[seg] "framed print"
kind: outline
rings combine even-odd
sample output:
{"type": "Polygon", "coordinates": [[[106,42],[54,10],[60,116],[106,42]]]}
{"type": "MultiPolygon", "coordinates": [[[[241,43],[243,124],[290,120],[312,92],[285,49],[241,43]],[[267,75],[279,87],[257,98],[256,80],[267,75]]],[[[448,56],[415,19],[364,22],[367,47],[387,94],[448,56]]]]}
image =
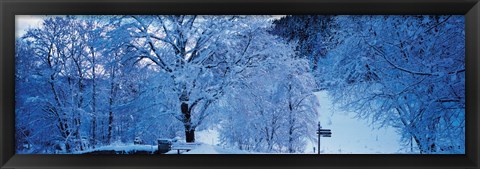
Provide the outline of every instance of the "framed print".
{"type": "Polygon", "coordinates": [[[458,2],[453,0],[425,1],[289,1],[168,1],[18,1],[1,1],[2,18],[1,77],[1,168],[222,168],[443,168],[477,168],[479,159],[478,134],[478,48],[480,6],[476,0],[458,2]]]}

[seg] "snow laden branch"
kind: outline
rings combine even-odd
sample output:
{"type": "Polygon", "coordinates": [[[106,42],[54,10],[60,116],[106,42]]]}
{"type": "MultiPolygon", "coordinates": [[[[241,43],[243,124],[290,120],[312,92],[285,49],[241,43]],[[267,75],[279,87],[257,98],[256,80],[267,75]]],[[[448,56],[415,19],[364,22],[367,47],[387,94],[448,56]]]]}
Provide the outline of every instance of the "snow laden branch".
{"type": "MultiPolygon", "coordinates": [[[[389,59],[386,57],[388,56],[385,52],[370,44],[364,38],[365,44],[366,44],[373,49],[378,52],[384,60],[388,62],[387,63],[397,69],[402,71],[413,75],[432,76],[441,76],[441,74],[439,73],[430,73],[414,71],[403,68],[399,66],[394,63],[389,59]]],[[[451,71],[453,72],[448,72],[445,74],[454,74],[461,73],[465,72],[465,69],[460,69],[462,70],[451,71]]]]}

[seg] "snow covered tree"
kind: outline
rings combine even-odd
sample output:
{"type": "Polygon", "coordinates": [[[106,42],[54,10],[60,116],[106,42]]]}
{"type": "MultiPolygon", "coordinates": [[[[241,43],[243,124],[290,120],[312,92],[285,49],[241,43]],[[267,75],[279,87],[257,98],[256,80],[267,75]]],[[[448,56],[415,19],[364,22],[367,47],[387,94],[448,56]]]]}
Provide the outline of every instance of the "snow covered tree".
{"type": "Polygon", "coordinates": [[[51,131],[44,128],[56,127],[50,123],[45,116],[41,108],[45,102],[44,93],[50,92],[49,88],[37,86],[48,86],[46,79],[37,73],[32,75],[31,72],[38,70],[36,64],[43,61],[39,57],[35,57],[35,55],[27,42],[17,38],[16,43],[16,57],[15,61],[17,65],[15,73],[15,97],[16,107],[15,111],[16,117],[15,121],[16,133],[16,141],[17,151],[23,152],[38,153],[44,151],[43,147],[53,143],[51,138],[42,137],[45,135],[51,135],[51,131]]]}
{"type": "Polygon", "coordinates": [[[402,134],[405,144],[413,139],[417,146],[420,153],[456,153],[464,151],[464,124],[465,104],[464,31],[463,18],[455,16],[342,16],[337,18],[343,32],[344,43],[330,53],[325,61],[326,65],[332,65],[325,69],[324,78],[329,80],[321,84],[328,89],[335,100],[346,110],[356,112],[358,117],[368,119],[378,127],[387,125],[395,127],[402,134]]]}
{"type": "Polygon", "coordinates": [[[130,35],[136,39],[131,47],[137,52],[133,57],[139,62],[154,65],[159,74],[164,74],[170,79],[162,81],[169,87],[167,91],[174,91],[165,99],[171,101],[174,97],[179,110],[175,116],[183,125],[185,129],[185,137],[187,142],[195,142],[195,130],[209,114],[208,108],[224,94],[224,88],[235,82],[235,75],[262,58],[265,51],[255,50],[256,46],[251,45],[253,37],[252,33],[257,29],[259,24],[254,23],[256,19],[265,20],[261,17],[255,18],[251,17],[235,16],[130,16],[124,19],[125,25],[131,25],[126,29],[131,30],[130,35]],[[246,56],[247,50],[256,51],[246,56]]]}
{"type": "Polygon", "coordinates": [[[296,46],[296,51],[298,52],[298,56],[309,60],[310,70],[316,78],[317,83],[322,83],[321,72],[317,70],[322,68],[323,65],[318,61],[325,58],[330,51],[336,48],[336,47],[342,40],[337,35],[339,34],[338,29],[343,26],[333,20],[337,17],[333,15],[287,15],[273,22],[273,26],[270,32],[283,38],[288,42],[295,42],[296,46]]]}
{"type": "Polygon", "coordinates": [[[318,115],[317,109],[319,105],[317,100],[313,93],[316,88],[314,78],[311,74],[305,62],[297,62],[298,65],[290,65],[293,67],[287,76],[287,84],[284,86],[287,90],[287,96],[285,97],[287,100],[287,122],[283,126],[288,128],[282,131],[287,131],[288,140],[286,141],[289,154],[290,153],[304,152],[305,148],[305,140],[316,140],[313,134],[316,130],[315,124],[317,123],[318,115]]]}
{"type": "Polygon", "coordinates": [[[109,52],[103,40],[105,33],[101,19],[92,17],[91,18],[67,16],[60,16],[58,17],[50,17],[45,19],[42,27],[28,30],[26,34],[19,42],[23,42],[29,45],[24,49],[30,53],[29,55],[17,50],[17,59],[21,60],[26,57],[34,58],[38,60],[30,67],[31,72],[25,76],[35,78],[38,83],[33,87],[43,90],[43,93],[28,93],[25,97],[38,98],[34,104],[39,104],[39,107],[43,107],[43,115],[37,111],[36,115],[42,116],[46,123],[54,124],[56,128],[46,124],[42,130],[55,133],[53,130],[58,129],[58,138],[54,135],[48,143],[44,149],[60,144],[62,150],[69,152],[88,149],[91,142],[94,147],[101,136],[97,134],[99,132],[97,119],[102,117],[100,113],[104,108],[105,85],[105,78],[109,76],[105,71],[107,59],[105,53],[109,52]]]}
{"type": "Polygon", "coordinates": [[[313,91],[316,86],[313,77],[310,73],[309,65],[307,60],[296,57],[291,45],[280,39],[268,34],[265,29],[261,30],[256,29],[251,43],[247,43],[255,50],[246,50],[246,54],[253,53],[260,51],[265,51],[266,58],[257,62],[254,66],[244,70],[237,75],[237,83],[227,88],[227,91],[224,97],[220,99],[219,105],[216,109],[222,113],[220,117],[221,125],[220,136],[223,144],[228,146],[250,151],[265,152],[284,152],[289,153],[304,152],[306,143],[305,141],[313,138],[316,121],[318,114],[316,110],[318,106],[318,102],[313,95],[313,91]]]}
{"type": "MultiPolygon", "coordinates": [[[[88,62],[85,55],[86,49],[86,44],[83,29],[74,17],[56,17],[45,20],[42,28],[34,29],[28,31],[24,38],[31,46],[31,50],[35,56],[41,60],[34,66],[41,69],[35,73],[43,79],[40,80],[48,83],[49,89],[48,96],[42,97],[43,101],[42,110],[48,114],[47,117],[54,121],[64,144],[67,152],[84,149],[85,145],[82,142],[82,136],[81,132],[82,118],[85,114],[86,110],[86,103],[85,105],[87,67],[85,63],[88,62]]],[[[22,58],[28,56],[18,56],[22,58]]]]}

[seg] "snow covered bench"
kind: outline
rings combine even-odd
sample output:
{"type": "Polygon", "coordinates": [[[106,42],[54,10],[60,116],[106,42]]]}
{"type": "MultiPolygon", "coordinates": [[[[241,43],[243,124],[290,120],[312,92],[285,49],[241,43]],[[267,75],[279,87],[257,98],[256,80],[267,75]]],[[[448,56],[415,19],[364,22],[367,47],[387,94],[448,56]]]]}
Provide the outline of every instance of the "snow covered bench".
{"type": "Polygon", "coordinates": [[[199,146],[201,144],[199,143],[176,143],[172,144],[171,150],[177,150],[177,154],[180,154],[181,151],[185,151],[187,152],[199,146]]]}

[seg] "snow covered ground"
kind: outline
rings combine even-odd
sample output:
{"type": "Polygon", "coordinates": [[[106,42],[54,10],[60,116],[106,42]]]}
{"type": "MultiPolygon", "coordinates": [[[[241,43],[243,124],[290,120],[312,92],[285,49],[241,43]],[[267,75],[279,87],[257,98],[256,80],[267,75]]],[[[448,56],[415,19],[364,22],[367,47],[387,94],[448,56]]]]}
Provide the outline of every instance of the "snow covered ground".
{"type": "Polygon", "coordinates": [[[251,154],[251,152],[234,149],[223,148],[219,146],[210,145],[206,144],[202,144],[198,147],[188,152],[182,153],[185,154],[251,154]]]}
{"type": "MultiPolygon", "coordinates": [[[[318,92],[316,94],[320,103],[319,114],[320,112],[320,121],[323,128],[332,130],[332,137],[321,137],[321,153],[330,154],[385,154],[400,153],[401,146],[400,145],[400,136],[393,128],[386,126],[383,128],[378,130],[368,125],[368,121],[354,118],[354,114],[345,112],[334,108],[326,92],[318,92]]],[[[317,143],[311,143],[307,147],[307,152],[313,153],[313,146],[317,147],[317,143]]]]}
{"type": "Polygon", "coordinates": [[[115,151],[119,152],[123,151],[128,153],[136,151],[140,151],[151,152],[151,153],[155,152],[158,148],[158,146],[156,145],[136,145],[132,144],[122,145],[117,145],[113,144],[115,145],[104,146],[89,150],[84,151],[74,152],[74,154],[83,154],[90,153],[96,151],[115,151]]]}

